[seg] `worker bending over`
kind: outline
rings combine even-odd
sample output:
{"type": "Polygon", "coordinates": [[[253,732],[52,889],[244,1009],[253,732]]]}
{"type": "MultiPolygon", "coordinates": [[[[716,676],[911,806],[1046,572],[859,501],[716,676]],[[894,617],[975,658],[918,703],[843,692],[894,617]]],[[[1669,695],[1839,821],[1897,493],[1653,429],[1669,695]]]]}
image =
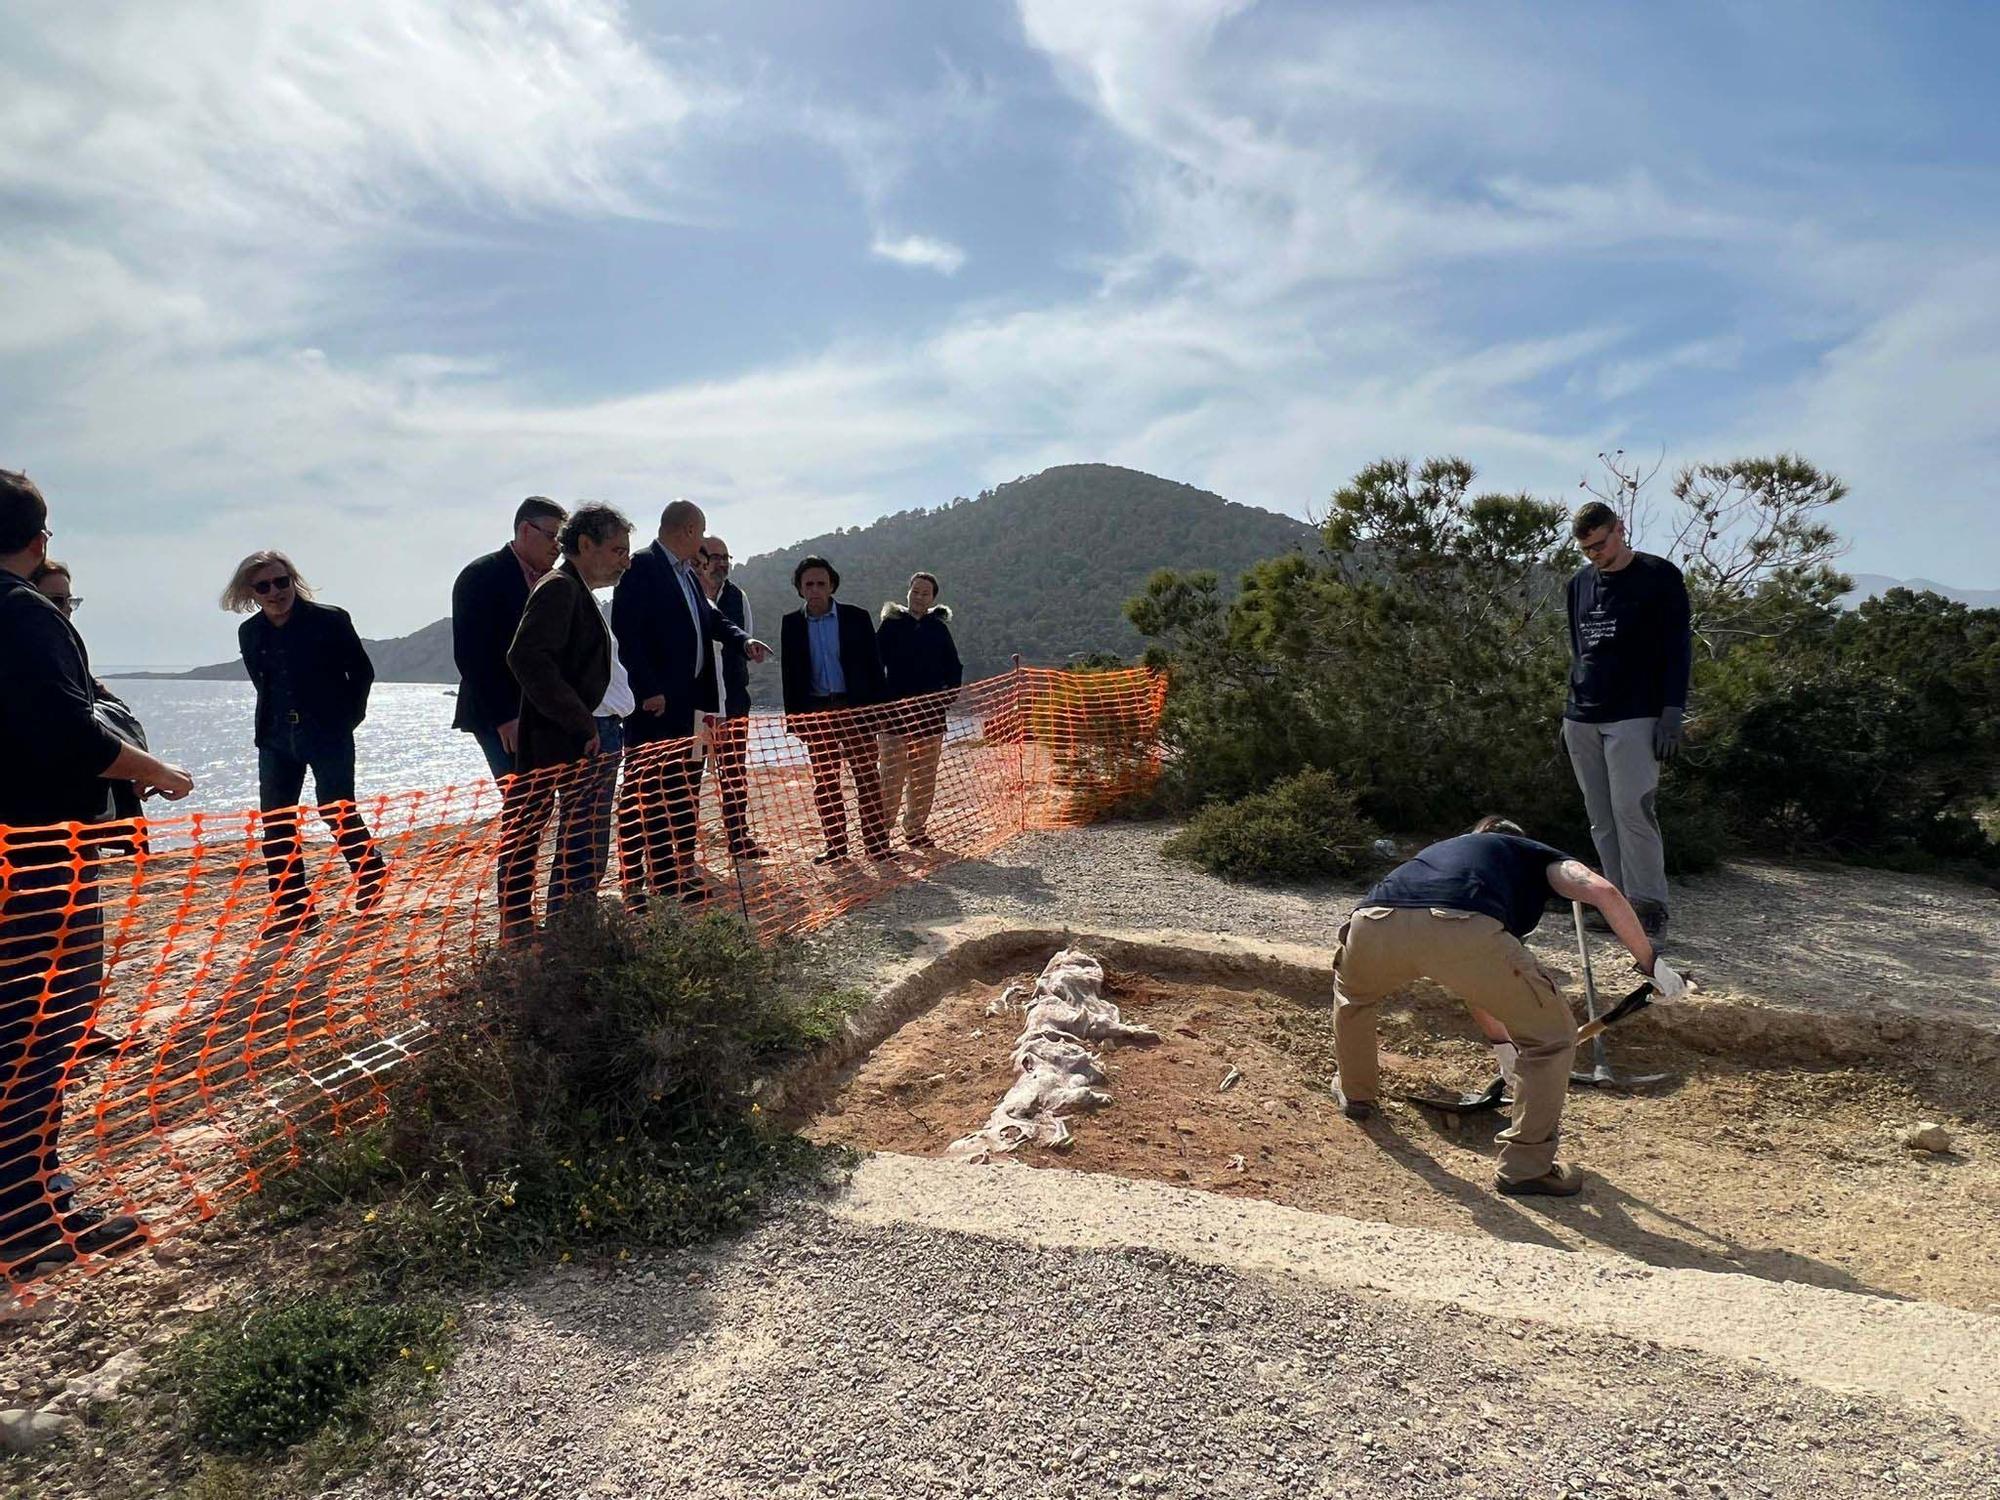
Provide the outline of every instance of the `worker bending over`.
{"type": "Polygon", "coordinates": [[[1433,844],[1379,881],[1341,927],[1335,949],[1337,1096],[1347,1117],[1361,1121],[1373,1116],[1378,1085],[1376,1018],[1379,1001],[1418,978],[1428,978],[1457,994],[1499,1049],[1511,1045],[1518,1055],[1499,1054],[1515,1085],[1512,1124],[1502,1133],[1496,1190],[1505,1195],[1571,1196],[1581,1190],[1579,1174],[1556,1163],[1559,1129],[1575,1047],[1575,1021],[1554,980],[1521,942],[1539,923],[1550,893],[1600,910],[1664,1001],[1684,996],[1686,984],[1655,952],[1630,904],[1612,884],[1563,852],[1524,836],[1517,824],[1488,816],[1472,832],[1433,844]]]}

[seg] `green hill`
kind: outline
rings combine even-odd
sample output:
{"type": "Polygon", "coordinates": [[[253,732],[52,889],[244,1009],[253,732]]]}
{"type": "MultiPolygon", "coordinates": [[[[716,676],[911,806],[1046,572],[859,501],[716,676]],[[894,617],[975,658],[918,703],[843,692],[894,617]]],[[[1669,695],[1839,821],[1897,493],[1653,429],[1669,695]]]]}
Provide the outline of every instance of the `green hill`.
{"type": "MultiPolygon", "coordinates": [[[[1253,563],[1296,547],[1316,545],[1317,533],[1306,523],[1134,470],[1099,464],[1059,466],[932,509],[914,509],[811,538],[740,562],[733,576],[752,601],[758,634],[775,645],[780,616],[799,605],[790,578],[796,560],[814,552],[829,558],[842,574],[841,598],[877,614],[884,600],[902,600],[910,573],[922,569],[938,575],[969,681],[1003,672],[1016,651],[1030,664],[1058,665],[1078,654],[1103,651],[1130,657],[1142,647],[1122,607],[1157,568],[1211,568],[1230,583],[1253,563]]],[[[381,681],[454,682],[449,620],[439,620],[406,637],[366,643],[381,681]]],[[[242,663],[233,660],[179,674],[149,673],[135,675],[240,679],[242,663]]],[[[753,672],[753,690],[760,703],[777,700],[776,668],[753,672]]]]}
{"type": "Polygon", "coordinates": [[[885,600],[902,600],[910,573],[922,569],[937,574],[969,680],[1004,671],[1017,650],[1029,664],[1061,664],[1073,655],[1103,650],[1130,657],[1143,645],[1123,616],[1123,605],[1157,568],[1212,568],[1229,582],[1255,562],[1318,541],[1307,523],[1134,470],[1099,463],[1059,466],[929,510],[910,510],[808,539],[740,563],[732,576],[751,598],[760,635],[775,642],[778,616],[799,605],[790,578],[797,559],[814,552],[829,558],[843,575],[839,598],[877,613],[885,600]]]}

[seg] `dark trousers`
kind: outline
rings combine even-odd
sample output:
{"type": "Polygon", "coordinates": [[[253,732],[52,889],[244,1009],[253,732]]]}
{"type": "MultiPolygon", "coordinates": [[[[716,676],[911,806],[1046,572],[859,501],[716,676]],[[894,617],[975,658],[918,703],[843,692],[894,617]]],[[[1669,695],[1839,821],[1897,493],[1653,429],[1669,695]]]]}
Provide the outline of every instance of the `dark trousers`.
{"type": "Polygon", "coordinates": [[[598,717],[595,722],[600,743],[598,755],[568,765],[525,774],[511,783],[503,808],[498,873],[503,934],[513,937],[532,927],[536,867],[540,846],[552,814],[558,813],[556,849],[550,875],[546,914],[552,919],[572,903],[594,897],[608,861],[613,811],[623,747],[623,722],[615,717],[598,717]]]}
{"type": "Polygon", "coordinates": [[[0,846],[0,1261],[12,1260],[8,1242],[34,1231],[68,1208],[66,1183],[56,1183],[64,1079],[101,998],[104,953],[101,915],[93,873],[53,859],[53,850],[9,851],[0,846]]]}
{"type": "Polygon", "coordinates": [[[668,741],[635,748],[620,794],[618,824],[626,906],[641,912],[653,896],[673,901],[699,892],[703,886],[696,861],[700,788],[704,770],[703,761],[688,756],[686,741],[668,741]]]}
{"type": "Polygon", "coordinates": [[[752,844],[748,813],[748,743],[750,722],[747,715],[714,719],[712,727],[712,752],[724,826],[731,852],[740,852],[752,844]]]}
{"type": "Polygon", "coordinates": [[[355,747],[351,731],[333,731],[302,724],[278,725],[269,743],[259,748],[259,794],[264,815],[262,844],[274,905],[286,916],[303,910],[307,902],[307,882],[299,832],[299,804],[307,771],[311,771],[320,813],[333,833],[339,852],[359,878],[361,906],[368,907],[379,892],[387,871],[385,864],[355,804],[355,747]]]}
{"type": "Polygon", "coordinates": [[[498,782],[514,774],[516,769],[516,758],[513,752],[507,750],[501,740],[497,727],[480,727],[471,731],[488,764],[494,780],[498,782]]]}
{"type": "Polygon", "coordinates": [[[862,722],[863,716],[844,709],[845,698],[838,696],[816,701],[815,708],[842,710],[817,714],[807,722],[802,735],[808,752],[816,806],[828,853],[844,852],[848,846],[846,813],[840,778],[841,764],[845,762],[856,791],[864,846],[872,855],[886,852],[890,844],[877,764],[877,726],[862,722]]]}

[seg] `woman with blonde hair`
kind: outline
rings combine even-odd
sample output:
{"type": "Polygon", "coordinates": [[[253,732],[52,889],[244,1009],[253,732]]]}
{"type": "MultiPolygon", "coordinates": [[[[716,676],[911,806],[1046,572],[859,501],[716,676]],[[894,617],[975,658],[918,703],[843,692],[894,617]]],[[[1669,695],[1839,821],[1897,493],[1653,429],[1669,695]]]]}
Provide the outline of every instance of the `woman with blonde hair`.
{"type": "Polygon", "coordinates": [[[266,936],[287,936],[310,922],[307,884],[299,834],[300,798],[307,772],[312,773],[319,810],[357,881],[356,909],[367,912],[381,901],[388,869],[355,805],[355,728],[363,721],[375,670],[346,611],[314,602],[311,590],[285,553],[264,549],[241,561],[220,598],[225,611],[250,614],[238,630],[242,659],[255,690],[260,806],[264,815],[263,846],[273,905],[266,936]]]}

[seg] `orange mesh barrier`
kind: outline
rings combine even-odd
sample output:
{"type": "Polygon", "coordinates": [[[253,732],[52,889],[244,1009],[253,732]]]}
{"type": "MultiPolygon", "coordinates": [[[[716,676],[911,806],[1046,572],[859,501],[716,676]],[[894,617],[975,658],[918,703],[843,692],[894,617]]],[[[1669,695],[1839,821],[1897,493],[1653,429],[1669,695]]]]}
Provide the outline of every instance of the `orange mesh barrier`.
{"type": "Polygon", "coordinates": [[[864,709],[705,722],[694,739],[659,742],[509,780],[279,812],[181,816],[89,827],[0,828],[0,1264],[17,1296],[206,1218],[298,1160],[302,1134],[349,1128],[380,1116],[398,1063],[430,1042],[439,1002],[493,942],[529,942],[554,909],[575,898],[734,911],[762,937],[807,930],[948,860],[986,855],[1022,831],[1084,823],[1156,779],[1165,679],[1140,669],[1085,674],[1023,667],[955,693],[864,709]]]}

